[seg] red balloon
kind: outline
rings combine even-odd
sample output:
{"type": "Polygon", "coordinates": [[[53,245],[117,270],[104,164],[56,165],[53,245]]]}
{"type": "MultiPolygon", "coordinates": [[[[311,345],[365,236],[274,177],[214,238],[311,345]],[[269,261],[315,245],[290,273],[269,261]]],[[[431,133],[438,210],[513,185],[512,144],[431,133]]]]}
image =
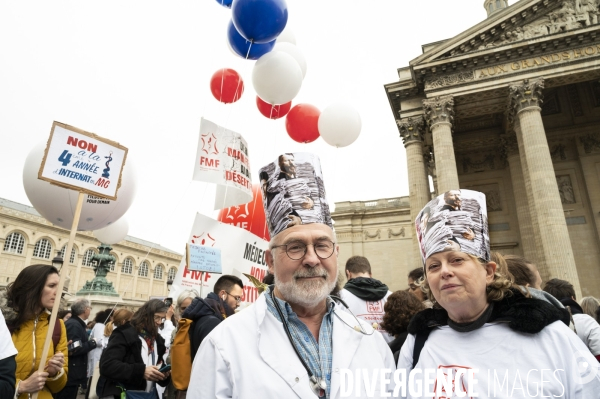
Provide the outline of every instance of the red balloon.
{"type": "Polygon", "coordinates": [[[254,183],[253,188],[253,199],[250,203],[219,210],[218,219],[221,222],[242,228],[269,242],[270,238],[263,205],[262,195],[260,185],[254,183]]]}
{"type": "Polygon", "coordinates": [[[286,117],[286,129],[290,137],[295,141],[301,143],[309,143],[315,141],[320,135],[318,129],[318,121],[321,111],[313,105],[307,104],[298,104],[289,111],[286,117]]]}
{"type": "Polygon", "coordinates": [[[290,111],[291,105],[291,101],[287,103],[279,105],[272,105],[264,101],[257,95],[256,100],[257,106],[262,115],[268,118],[273,119],[278,119],[286,115],[290,111]]]}
{"type": "Polygon", "coordinates": [[[244,90],[244,86],[243,81],[239,74],[234,69],[222,68],[213,74],[210,84],[211,91],[214,97],[219,101],[227,104],[235,102],[239,100],[244,90]]]}

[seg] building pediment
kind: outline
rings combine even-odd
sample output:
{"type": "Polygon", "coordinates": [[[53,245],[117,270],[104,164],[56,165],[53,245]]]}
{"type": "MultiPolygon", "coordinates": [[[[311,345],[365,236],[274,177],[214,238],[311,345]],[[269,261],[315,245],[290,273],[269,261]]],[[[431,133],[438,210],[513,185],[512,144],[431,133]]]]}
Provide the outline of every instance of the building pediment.
{"type": "Polygon", "coordinates": [[[493,52],[504,48],[517,47],[528,42],[551,36],[559,36],[598,24],[600,13],[596,0],[522,0],[494,15],[450,40],[446,40],[434,48],[430,48],[422,55],[409,63],[413,68],[450,59],[464,59],[465,55],[478,55],[489,51],[493,52]]]}

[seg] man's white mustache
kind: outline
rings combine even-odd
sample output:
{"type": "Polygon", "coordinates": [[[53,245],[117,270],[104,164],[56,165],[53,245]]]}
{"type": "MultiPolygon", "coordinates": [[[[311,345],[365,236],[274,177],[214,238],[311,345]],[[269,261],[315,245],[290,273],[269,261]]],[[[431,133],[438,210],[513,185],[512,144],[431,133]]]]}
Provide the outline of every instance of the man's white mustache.
{"type": "Polygon", "coordinates": [[[328,274],[326,270],[320,269],[322,270],[308,269],[310,270],[298,272],[294,274],[294,279],[310,277],[323,277],[327,278],[328,274]]]}

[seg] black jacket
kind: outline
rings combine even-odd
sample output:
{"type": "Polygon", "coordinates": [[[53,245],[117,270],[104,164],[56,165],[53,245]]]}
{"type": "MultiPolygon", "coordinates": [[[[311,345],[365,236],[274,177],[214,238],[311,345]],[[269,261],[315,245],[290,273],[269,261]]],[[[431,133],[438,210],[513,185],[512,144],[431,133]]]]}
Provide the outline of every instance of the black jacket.
{"type": "Polygon", "coordinates": [[[208,334],[226,317],[231,315],[235,312],[214,293],[209,293],[206,299],[196,297],[181,316],[194,321],[190,329],[191,356],[193,360],[201,343],[208,334]]]}
{"type": "Polygon", "coordinates": [[[388,286],[376,279],[363,277],[351,278],[345,285],[344,288],[359,298],[365,301],[372,301],[370,302],[378,301],[385,297],[389,291],[388,286]]]}
{"type": "Polygon", "coordinates": [[[83,384],[87,381],[87,365],[88,353],[96,347],[95,341],[88,339],[85,322],[77,316],[74,316],[65,322],[68,341],[72,341],[72,344],[79,342],[79,346],[68,352],[68,366],[69,368],[67,385],[73,385],[77,386],[83,384]]]}
{"type": "Polygon", "coordinates": [[[14,355],[0,360],[0,398],[12,398],[15,393],[15,383],[16,363],[15,359],[17,355],[14,355]]]}
{"type": "MultiPolygon", "coordinates": [[[[105,396],[118,393],[120,389],[114,389],[119,384],[123,385],[126,389],[135,390],[142,390],[146,389],[146,381],[144,378],[144,374],[146,367],[141,355],[142,345],[140,338],[135,328],[131,324],[128,323],[115,329],[111,335],[107,348],[103,351],[100,361],[100,373],[102,381],[98,380],[97,392],[105,396]]],[[[164,354],[166,350],[164,339],[159,335],[156,336],[157,352],[157,357],[156,364],[162,362],[164,354]]],[[[168,385],[169,379],[157,382],[159,385],[164,386],[168,385]]]]}

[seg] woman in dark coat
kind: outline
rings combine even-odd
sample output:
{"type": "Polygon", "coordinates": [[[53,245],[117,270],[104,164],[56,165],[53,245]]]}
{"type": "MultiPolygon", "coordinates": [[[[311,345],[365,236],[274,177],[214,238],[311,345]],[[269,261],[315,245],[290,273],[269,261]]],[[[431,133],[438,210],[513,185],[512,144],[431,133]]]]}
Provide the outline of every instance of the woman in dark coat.
{"type": "Polygon", "coordinates": [[[170,376],[170,372],[161,373],[159,370],[163,363],[163,356],[166,350],[164,340],[158,332],[158,327],[164,322],[168,308],[163,301],[153,299],[145,303],[133,316],[130,322],[118,328],[112,333],[107,347],[102,354],[100,361],[100,372],[101,378],[98,382],[97,392],[100,397],[113,395],[116,399],[120,398],[121,386],[125,389],[130,390],[153,391],[155,382],[166,387],[170,376]]]}

